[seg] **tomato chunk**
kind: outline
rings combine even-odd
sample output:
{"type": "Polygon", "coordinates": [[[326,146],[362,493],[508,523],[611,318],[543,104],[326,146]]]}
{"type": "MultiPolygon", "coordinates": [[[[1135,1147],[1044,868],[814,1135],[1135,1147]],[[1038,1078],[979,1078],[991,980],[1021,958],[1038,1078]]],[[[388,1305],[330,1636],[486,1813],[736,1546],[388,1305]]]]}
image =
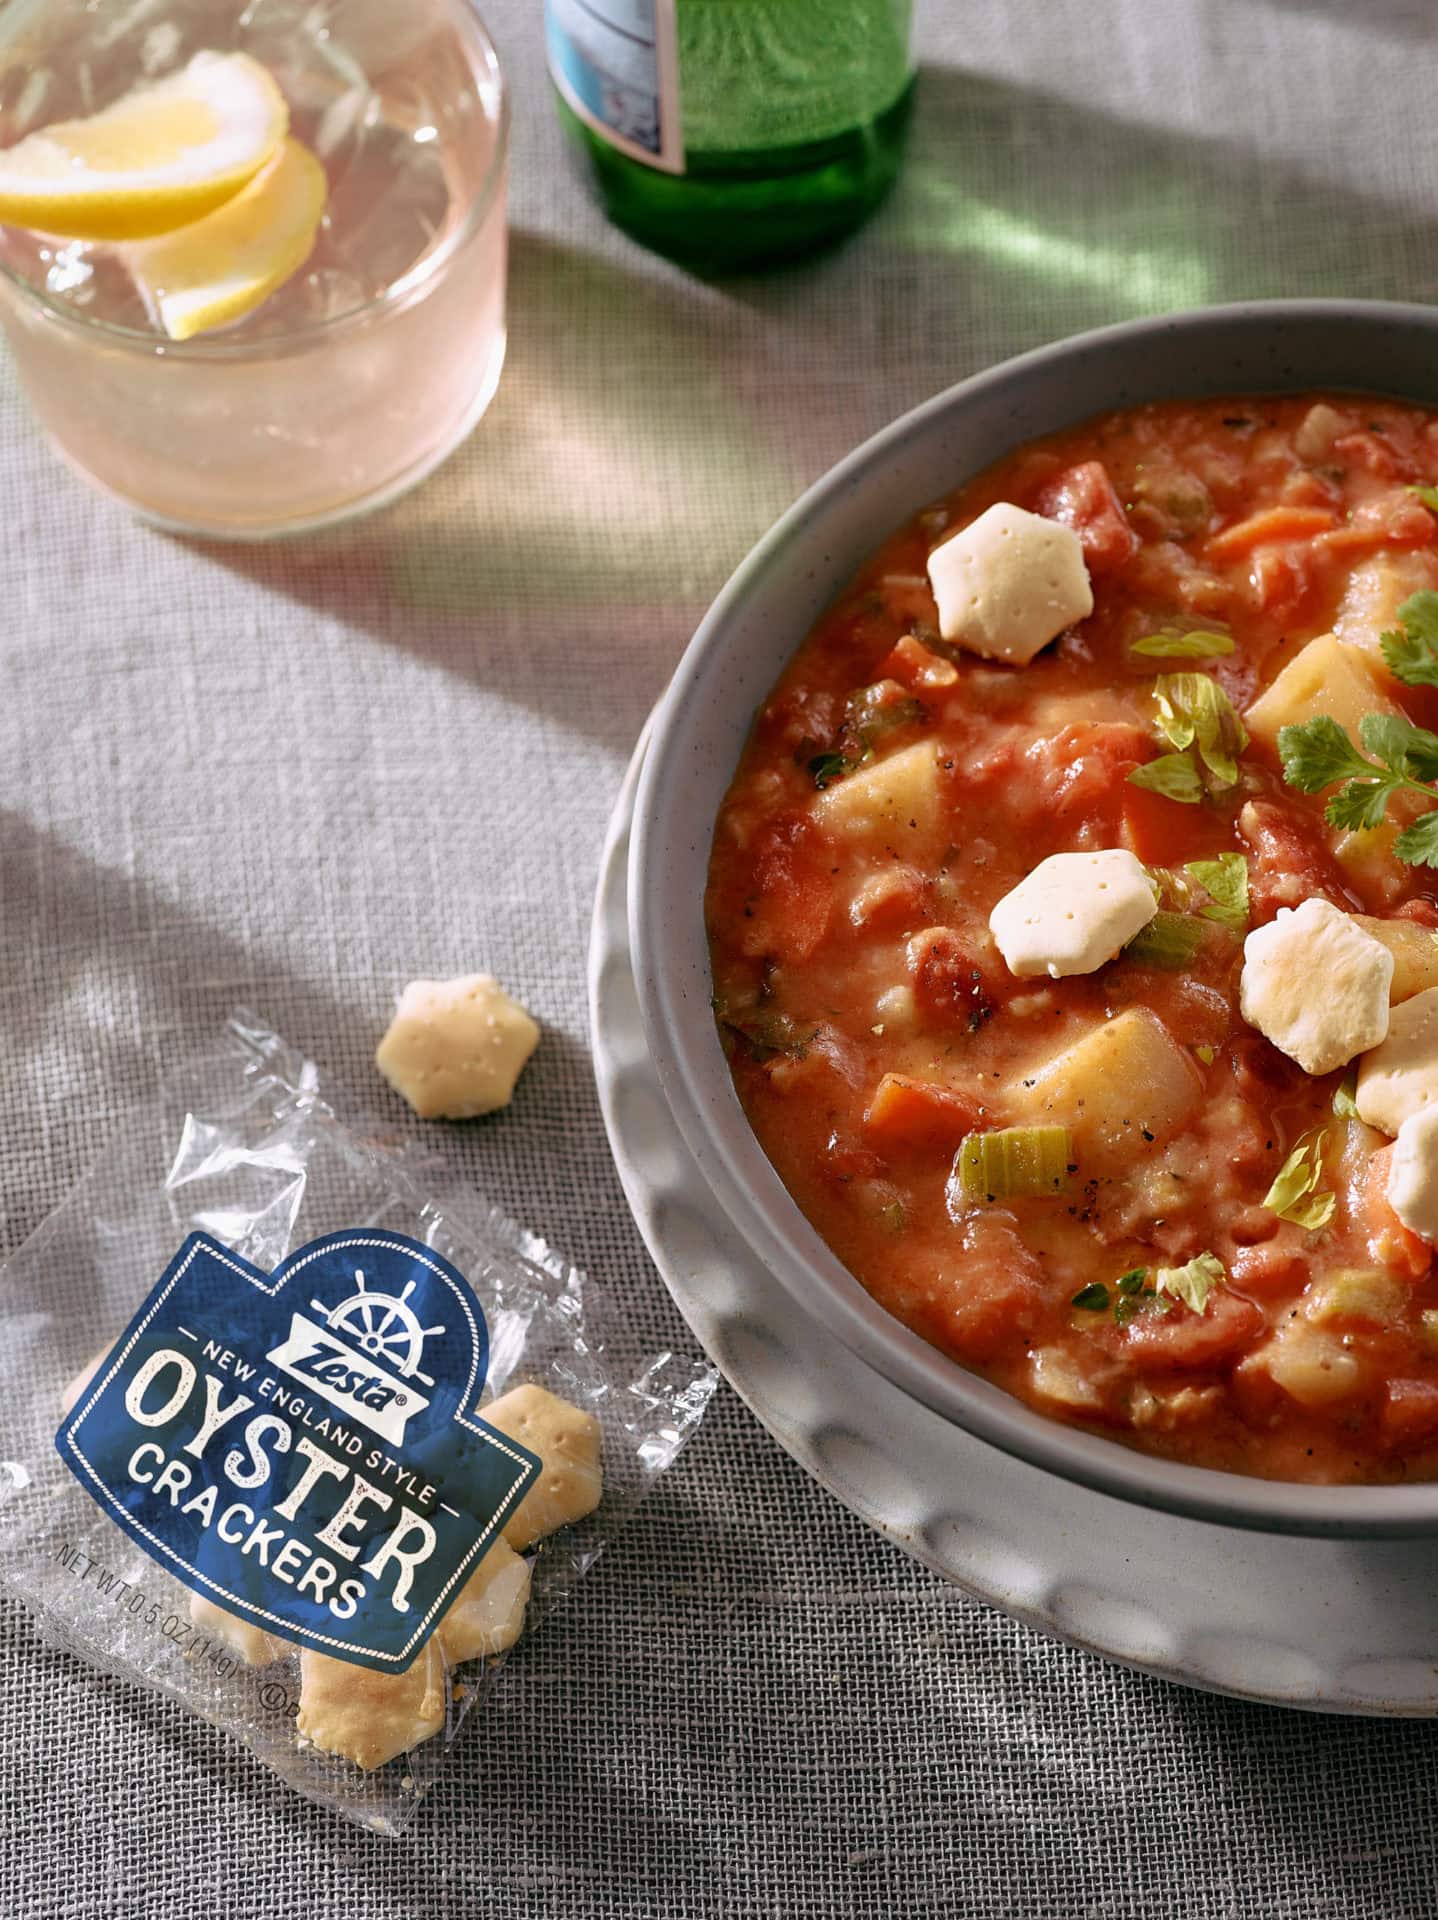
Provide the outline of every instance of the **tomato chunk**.
{"type": "Polygon", "coordinates": [[[827,862],[821,835],[814,823],[802,814],[779,814],[756,835],[742,938],[742,951],[753,957],[771,955],[782,960],[804,960],[814,952],[826,932],[831,915],[832,897],[827,862]]]}
{"type": "Polygon", "coordinates": [[[1201,1315],[1177,1305],[1167,1315],[1145,1314],[1129,1321],[1123,1349],[1138,1370],[1146,1374],[1214,1367],[1236,1360],[1262,1332],[1265,1324],[1263,1313],[1254,1303],[1228,1290],[1214,1291],[1201,1315]]]}
{"type": "Polygon", "coordinates": [[[917,1331],[951,1354],[969,1362],[985,1363],[1022,1347],[1036,1323],[1042,1302],[1041,1269],[1007,1215],[998,1210],[972,1214],[964,1227],[963,1244],[939,1291],[915,1312],[917,1331]]]}
{"type": "Polygon", "coordinates": [[[951,662],[933,651],[913,635],[904,635],[878,664],[876,674],[881,678],[888,678],[915,692],[952,686],[959,680],[958,670],[951,662]]]}
{"type": "Polygon", "coordinates": [[[1231,849],[1225,831],[1206,807],[1182,803],[1131,782],[1126,776],[1120,799],[1119,841],[1147,865],[1173,866],[1231,849]]]}
{"type": "Polygon", "coordinates": [[[974,1033],[994,1010],[989,985],[973,945],[952,929],[940,927],[923,930],[907,944],[916,1005],[930,1023],[957,1023],[974,1033]]]}
{"type": "Polygon", "coordinates": [[[1071,526],[1079,537],[1090,573],[1099,577],[1119,572],[1139,549],[1140,541],[1133,531],[1104,464],[1093,459],[1074,466],[1061,473],[1042,490],[1036,502],[1037,513],[1071,526]]]}
{"type": "Polygon", "coordinates": [[[1331,555],[1340,555],[1345,561],[1352,562],[1374,552],[1390,549],[1411,550],[1430,545],[1438,535],[1438,521],[1431,510],[1411,493],[1402,490],[1365,503],[1355,511],[1351,521],[1322,536],[1321,545],[1331,555]]]}
{"type": "Polygon", "coordinates": [[[1380,1425],[1385,1439],[1395,1447],[1411,1446],[1438,1437],[1438,1383],[1426,1380],[1398,1378],[1390,1382],[1380,1416],[1380,1425]]]}
{"type": "Polygon", "coordinates": [[[1346,910],[1360,905],[1341,879],[1337,863],[1322,840],[1322,819],[1281,799],[1256,799],[1245,804],[1238,819],[1238,831],[1250,848],[1250,904],[1255,925],[1271,920],[1281,907],[1295,907],[1308,897],[1319,896],[1346,910]]]}
{"type": "Polygon", "coordinates": [[[1141,728],[1127,723],[1071,723],[1035,745],[1026,757],[1032,780],[1032,796],[1045,823],[1061,823],[1066,832],[1088,837],[1089,845],[1112,845],[1129,792],[1137,791],[1127,779],[1131,771],[1153,755],[1152,737],[1141,728]]]}

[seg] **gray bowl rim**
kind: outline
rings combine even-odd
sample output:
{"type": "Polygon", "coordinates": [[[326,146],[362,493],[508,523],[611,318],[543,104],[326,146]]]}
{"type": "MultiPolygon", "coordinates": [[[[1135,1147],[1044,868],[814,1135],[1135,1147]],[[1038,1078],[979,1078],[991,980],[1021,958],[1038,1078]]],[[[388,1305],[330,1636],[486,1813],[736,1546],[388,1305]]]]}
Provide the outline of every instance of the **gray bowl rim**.
{"type": "MultiPolygon", "coordinates": [[[[1324,388],[1438,404],[1438,309],[1399,302],[1307,299],[1235,303],[1140,319],[1069,336],[994,365],[939,393],[875,433],[810,486],[748,553],[715,599],[684,652],[658,707],[636,796],[629,868],[630,942],[644,1031],[672,1119],[716,1199],[753,1254],[797,1302],[878,1373],[927,1408],[1008,1454],[1110,1496],[1211,1523],[1306,1536],[1392,1538],[1438,1534],[1438,1484],[1332,1486],[1264,1479],[1164,1460],[1037,1412],[937,1351],[876,1303],[801,1214],[756,1140],[735,1094],[712,1014],[701,902],[715,813],[697,802],[689,769],[696,748],[724,715],[722,669],[727,637],[746,611],[764,603],[796,544],[810,540],[852,491],[877,482],[885,461],[912,438],[987,402],[1019,396],[1034,377],[1068,365],[1084,398],[1069,411],[1015,434],[1014,445],[1115,407],[1206,393],[1261,394],[1324,388]],[[1266,356],[1266,377],[1147,391],[1141,372],[1143,349],[1161,341],[1192,349],[1195,369],[1237,350],[1266,356]],[[1377,378],[1362,382],[1301,375],[1296,361],[1333,335],[1372,356],[1377,378]],[[1425,393],[1383,379],[1385,338],[1431,354],[1435,373],[1425,393]],[[692,961],[696,921],[704,965],[682,967],[686,932],[692,961]]],[[[779,652],[748,705],[741,746],[757,710],[813,619],[779,652]]],[[[917,500],[876,514],[871,549],[926,502],[917,500]]],[[[826,604],[867,558],[850,547],[816,605],[826,604]]],[[[956,469],[953,486],[998,456],[956,469]]],[[[738,751],[728,755],[727,787],[738,751]]]]}

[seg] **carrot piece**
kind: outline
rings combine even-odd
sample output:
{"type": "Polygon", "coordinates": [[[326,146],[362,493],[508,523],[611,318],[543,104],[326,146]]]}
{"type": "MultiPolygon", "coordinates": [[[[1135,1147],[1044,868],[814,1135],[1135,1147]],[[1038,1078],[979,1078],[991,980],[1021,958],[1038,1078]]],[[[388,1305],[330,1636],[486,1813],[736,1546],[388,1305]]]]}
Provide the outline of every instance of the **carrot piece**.
{"type": "Polygon", "coordinates": [[[1207,543],[1207,557],[1222,562],[1241,558],[1259,546],[1287,541],[1302,541],[1332,531],[1336,524],[1334,515],[1320,508],[1281,505],[1265,509],[1224,529],[1207,543]]]}
{"type": "Polygon", "coordinates": [[[948,1088],[906,1075],[886,1072],[880,1080],[865,1116],[866,1130],[888,1146],[945,1148],[957,1146],[964,1136],[979,1125],[978,1110],[973,1103],[948,1088]]]}

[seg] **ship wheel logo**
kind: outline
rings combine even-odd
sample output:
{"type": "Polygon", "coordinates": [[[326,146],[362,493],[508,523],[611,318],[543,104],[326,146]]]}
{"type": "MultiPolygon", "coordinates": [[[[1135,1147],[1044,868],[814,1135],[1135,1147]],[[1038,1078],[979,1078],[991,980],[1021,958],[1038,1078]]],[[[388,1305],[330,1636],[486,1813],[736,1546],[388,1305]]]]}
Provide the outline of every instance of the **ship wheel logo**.
{"type": "Polygon", "coordinates": [[[398,1296],[368,1289],[363,1270],[355,1269],[356,1291],[329,1308],[313,1297],[309,1305],[323,1317],[330,1332],[402,1378],[414,1379],[432,1388],[435,1379],[420,1368],[425,1339],[445,1333],[444,1325],[424,1327],[407,1302],[417,1283],[411,1279],[398,1296]]]}

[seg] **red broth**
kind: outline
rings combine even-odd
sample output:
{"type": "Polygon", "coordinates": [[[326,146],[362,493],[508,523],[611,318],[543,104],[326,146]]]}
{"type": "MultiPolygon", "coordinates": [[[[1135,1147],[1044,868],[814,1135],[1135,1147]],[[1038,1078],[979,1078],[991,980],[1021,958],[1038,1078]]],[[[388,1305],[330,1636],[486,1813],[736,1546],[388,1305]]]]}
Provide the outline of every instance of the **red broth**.
{"type": "Polygon", "coordinates": [[[1251,928],[1310,897],[1417,929],[1438,929],[1438,875],[1394,857],[1391,830],[1344,835],[1326,823],[1322,801],[1285,785],[1271,737],[1254,727],[1233,788],[1188,805],[1133,785],[1129,773],[1169,748],[1155,731],[1155,675],[1190,668],[1213,675],[1241,713],[1314,638],[1335,632],[1361,682],[1426,726],[1438,726],[1438,694],[1390,678],[1377,643],[1410,593],[1438,586],[1438,519],[1410,488],[1438,477],[1438,415],[1386,401],[1334,395],[1166,404],[1110,414],[1017,451],[888,538],[805,640],[761,710],[716,824],[706,896],[717,1015],[740,1098],[763,1148],[816,1230],[883,1306],[956,1361],[1044,1412],[1171,1458],[1267,1477],[1331,1483],[1438,1476],[1438,1284],[1432,1248],[1401,1224],[1385,1198],[1388,1138],[1333,1109],[1343,1072],[1312,1079],[1239,1015],[1243,933],[1201,915],[1202,891],[1178,906],[1199,924],[1193,959],[1171,970],[1122,955],[1090,975],[1055,980],[1011,977],[988,931],[989,910],[1047,854],[1126,847],[1153,870],[1238,852],[1246,859],[1251,928]],[[941,642],[924,564],[931,548],[1000,499],[1069,522],[1083,539],[1096,607],[1024,668],[979,660],[941,642]],[[1135,1060],[1133,1132],[1047,1196],[965,1200],[952,1175],[964,1136],[1013,1123],[1035,1067],[1127,1015],[1122,1034],[1146,1041],[1135,1060]],[[924,741],[939,770],[927,803],[836,822],[831,802],[852,781],[924,741]],[[1295,1142],[1316,1127],[1332,1218],[1316,1231],[1279,1216],[1263,1200],[1295,1142]],[[1173,626],[1227,630],[1235,650],[1206,660],[1142,658],[1132,643],[1173,626]],[[1200,1310],[1153,1291],[1155,1273],[1211,1252],[1225,1273],[1200,1310]]]}

